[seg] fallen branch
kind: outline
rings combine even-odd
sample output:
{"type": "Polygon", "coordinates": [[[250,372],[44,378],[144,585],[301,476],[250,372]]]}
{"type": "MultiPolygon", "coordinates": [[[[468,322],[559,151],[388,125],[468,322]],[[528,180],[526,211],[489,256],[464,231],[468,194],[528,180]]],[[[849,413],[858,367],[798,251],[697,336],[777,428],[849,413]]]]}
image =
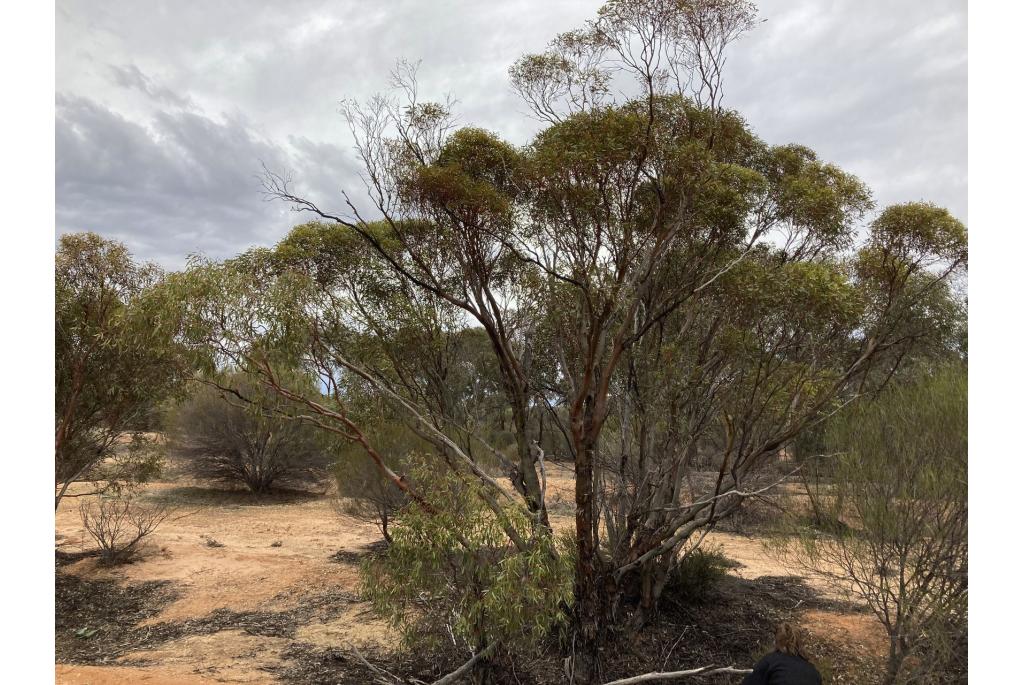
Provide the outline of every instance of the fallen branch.
{"type": "MultiPolygon", "coordinates": [[[[453,671],[430,684],[431,685],[452,685],[469,672],[479,661],[493,653],[498,643],[492,643],[484,649],[474,655],[466,662],[453,671]]],[[[405,681],[398,676],[370,663],[354,644],[349,643],[349,647],[362,664],[377,674],[376,682],[382,685],[405,685],[405,681]]],[[[424,685],[423,681],[412,679],[410,683],[424,685]]]]}
{"type": "Polygon", "coordinates": [[[378,675],[376,682],[380,685],[403,685],[402,679],[395,675],[369,662],[358,649],[354,644],[349,643],[349,647],[362,664],[378,675]]]}
{"type": "Polygon", "coordinates": [[[463,676],[470,671],[475,664],[480,660],[484,658],[494,651],[496,643],[492,643],[476,654],[461,666],[454,671],[433,682],[431,685],[450,685],[456,682],[463,676]]]}
{"type": "Polygon", "coordinates": [[[673,679],[686,676],[734,674],[739,675],[752,673],[752,669],[739,669],[731,666],[725,667],[718,667],[708,666],[684,671],[664,672],[653,672],[608,682],[603,685],[632,685],[673,679]]]}

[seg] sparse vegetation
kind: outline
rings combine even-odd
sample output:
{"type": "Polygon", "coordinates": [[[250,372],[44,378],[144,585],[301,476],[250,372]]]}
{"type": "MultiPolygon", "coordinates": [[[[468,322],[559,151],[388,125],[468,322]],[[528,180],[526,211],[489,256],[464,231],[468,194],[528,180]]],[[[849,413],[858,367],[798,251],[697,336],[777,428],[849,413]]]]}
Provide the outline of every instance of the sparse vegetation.
{"type": "Polygon", "coordinates": [[[82,524],[85,530],[98,546],[102,562],[109,565],[131,562],[140,551],[140,544],[148,537],[172,514],[172,510],[162,505],[146,505],[139,502],[137,496],[129,490],[120,490],[112,496],[102,496],[96,500],[83,502],[79,509],[82,524]]]}
{"type": "Polygon", "coordinates": [[[870,606],[890,637],[886,682],[962,682],[966,677],[967,604],[967,390],[965,369],[956,365],[937,368],[920,368],[909,382],[888,388],[877,400],[862,402],[830,424],[825,441],[838,454],[827,478],[815,481],[812,486],[820,513],[809,528],[797,528],[798,537],[780,539],[781,550],[788,560],[826,576],[838,589],[853,593],[870,606]],[[841,525],[820,525],[821,520],[841,525]]]}

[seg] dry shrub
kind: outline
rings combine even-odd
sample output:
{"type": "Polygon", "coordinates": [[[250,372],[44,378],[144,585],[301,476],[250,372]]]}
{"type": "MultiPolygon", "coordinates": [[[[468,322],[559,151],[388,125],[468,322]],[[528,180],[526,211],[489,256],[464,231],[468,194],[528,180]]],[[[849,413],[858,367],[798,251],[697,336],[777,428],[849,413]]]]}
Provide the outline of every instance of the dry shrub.
{"type": "MultiPolygon", "coordinates": [[[[199,479],[230,486],[243,485],[253,493],[265,494],[283,486],[305,488],[318,484],[325,474],[324,470],[331,462],[330,448],[323,435],[312,425],[293,417],[294,413],[303,413],[301,406],[283,399],[272,390],[242,373],[234,373],[220,380],[229,391],[222,391],[209,386],[201,386],[170,416],[170,444],[175,453],[184,460],[188,471],[199,479]]],[[[285,374],[284,378],[293,379],[293,385],[313,397],[317,393],[309,378],[298,374],[285,374]]]]}
{"type": "Polygon", "coordinates": [[[134,494],[125,490],[112,497],[104,497],[92,502],[83,502],[79,509],[83,526],[99,547],[101,561],[105,564],[117,564],[131,562],[139,550],[139,544],[173,513],[168,507],[162,505],[150,506],[139,505],[134,494]]]}

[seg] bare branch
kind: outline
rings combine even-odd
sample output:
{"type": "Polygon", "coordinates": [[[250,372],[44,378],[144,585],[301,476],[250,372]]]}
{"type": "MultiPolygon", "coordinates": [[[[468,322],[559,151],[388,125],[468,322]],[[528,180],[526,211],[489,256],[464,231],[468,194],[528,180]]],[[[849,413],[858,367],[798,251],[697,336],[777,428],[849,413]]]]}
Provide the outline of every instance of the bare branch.
{"type": "Polygon", "coordinates": [[[709,666],[687,670],[670,672],[652,672],[640,675],[607,682],[603,685],[637,685],[641,683],[646,683],[670,680],[683,677],[692,676],[729,675],[740,675],[752,673],[752,669],[741,669],[730,666],[726,667],[718,667],[709,666]]]}

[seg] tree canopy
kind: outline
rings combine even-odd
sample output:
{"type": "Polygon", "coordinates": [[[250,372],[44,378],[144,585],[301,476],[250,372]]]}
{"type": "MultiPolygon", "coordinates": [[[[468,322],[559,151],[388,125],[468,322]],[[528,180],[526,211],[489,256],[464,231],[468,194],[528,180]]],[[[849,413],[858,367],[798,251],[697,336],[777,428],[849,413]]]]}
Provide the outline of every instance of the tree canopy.
{"type": "Polygon", "coordinates": [[[303,406],[304,419],[355,443],[422,516],[437,512],[430,481],[393,471],[370,439],[359,409],[369,396],[398,410],[429,446],[424,457],[475,491],[508,540],[507,554],[533,555],[539,544],[552,553],[544,464],[553,457],[571,462],[575,480],[571,624],[584,645],[572,671],[583,682],[595,676],[600,646],[628,610],[638,626],[651,616],[672,570],[714,525],[777,480],[779,453],[838,409],[882,388],[914,354],[954,355],[963,308],[948,283],[967,268],[966,228],[945,210],[923,202],[886,207],[864,226],[875,205],[863,182],[800,145],[773,145],[758,139],[740,115],[721,105],[721,66],[727,44],[753,24],[753,6],[734,0],[700,0],[690,3],[625,0],[608,3],[584,28],[558,36],[543,54],[524,56],[511,70],[512,84],[545,126],[523,147],[478,128],[456,126],[452,104],[420,101],[414,68],[401,63],[393,75],[398,94],[345,105],[376,219],[367,218],[345,194],[346,212],[329,212],[295,193],[283,177],[267,173],[266,192],[318,216],[272,249],[256,249],[221,263],[198,259],[167,284],[191,341],[209,354],[208,363],[236,365],[303,406]],[[274,372],[278,364],[298,365],[319,376],[325,397],[305,399],[274,372]],[[513,484],[504,489],[479,456],[484,453],[513,484]],[[508,506],[532,523],[528,529],[509,523],[508,506]],[[491,443],[506,426],[513,439],[507,449],[491,443]]]}
{"type": "Polygon", "coordinates": [[[162,277],[161,271],[153,264],[136,264],[123,244],[89,233],[61,235],[56,256],[55,282],[56,304],[55,327],[55,477],[57,506],[73,482],[89,479],[107,482],[145,477],[155,467],[151,457],[141,452],[118,450],[118,442],[130,432],[143,429],[156,406],[180,387],[188,371],[182,366],[178,342],[168,331],[167,312],[148,297],[162,277]]]}

